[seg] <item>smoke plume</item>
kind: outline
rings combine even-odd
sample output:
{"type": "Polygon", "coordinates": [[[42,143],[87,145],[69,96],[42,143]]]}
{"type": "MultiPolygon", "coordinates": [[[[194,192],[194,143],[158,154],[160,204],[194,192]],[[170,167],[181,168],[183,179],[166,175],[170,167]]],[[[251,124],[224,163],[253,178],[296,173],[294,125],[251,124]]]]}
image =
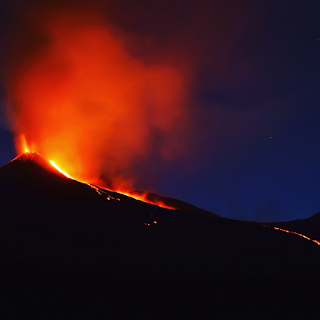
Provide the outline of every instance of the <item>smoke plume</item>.
{"type": "Polygon", "coordinates": [[[132,53],[131,49],[138,41],[109,22],[100,14],[95,6],[88,8],[79,6],[77,10],[58,5],[41,7],[26,14],[21,12],[19,26],[12,30],[11,53],[7,60],[7,66],[5,83],[9,118],[16,137],[17,153],[23,152],[21,140],[23,136],[30,149],[53,161],[75,178],[87,181],[94,181],[103,175],[113,179],[128,181],[137,180],[135,172],[139,164],[144,164],[148,159],[156,158],[160,161],[170,160],[183,151],[184,133],[189,124],[190,72],[178,59],[167,58],[165,53],[159,55],[161,59],[146,60],[132,53]]]}

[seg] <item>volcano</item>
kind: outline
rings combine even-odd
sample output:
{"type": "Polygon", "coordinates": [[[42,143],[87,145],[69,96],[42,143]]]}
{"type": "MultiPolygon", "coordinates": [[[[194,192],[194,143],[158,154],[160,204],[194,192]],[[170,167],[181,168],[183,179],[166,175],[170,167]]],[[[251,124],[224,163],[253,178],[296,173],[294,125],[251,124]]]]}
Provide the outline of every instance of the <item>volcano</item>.
{"type": "Polygon", "coordinates": [[[226,219],[178,200],[151,195],[176,209],[171,210],[136,200],[124,195],[67,178],[53,167],[49,162],[36,153],[26,153],[16,158],[0,169],[0,199],[1,203],[0,228],[0,256],[2,268],[1,281],[2,314],[16,318],[26,317],[55,318],[101,318],[117,319],[122,317],[156,319],[175,314],[177,318],[184,318],[192,314],[198,318],[208,314],[216,317],[250,315],[258,319],[267,314],[273,315],[276,308],[290,303],[290,307],[282,309],[281,316],[306,312],[300,305],[314,300],[313,292],[309,290],[319,280],[320,260],[320,247],[314,243],[298,236],[274,230],[271,224],[266,227],[255,223],[226,219]],[[68,315],[62,315],[68,309],[68,315]]]}

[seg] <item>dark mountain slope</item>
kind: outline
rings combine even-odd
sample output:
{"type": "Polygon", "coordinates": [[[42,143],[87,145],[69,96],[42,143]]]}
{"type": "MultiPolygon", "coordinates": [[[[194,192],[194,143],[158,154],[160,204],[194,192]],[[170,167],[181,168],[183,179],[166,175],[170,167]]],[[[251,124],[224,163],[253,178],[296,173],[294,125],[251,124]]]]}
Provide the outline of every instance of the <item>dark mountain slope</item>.
{"type": "MultiPolygon", "coordinates": [[[[146,200],[154,203],[161,202],[167,206],[182,211],[191,212],[206,215],[212,218],[213,217],[219,218],[221,217],[205,210],[199,208],[183,201],[171,198],[161,196],[157,194],[152,193],[148,192],[146,195],[146,192],[134,189],[124,186],[119,186],[118,184],[118,188],[123,187],[121,188],[128,191],[128,193],[139,196],[146,196],[146,200]]],[[[117,187],[112,180],[104,176],[100,178],[101,183],[109,190],[117,190],[117,187]]]]}
{"type": "MultiPolygon", "coordinates": [[[[194,318],[201,318],[209,312],[217,318],[229,316],[247,319],[251,315],[257,320],[267,314],[274,315],[274,307],[280,301],[285,304],[298,296],[310,286],[316,286],[320,267],[319,246],[294,235],[290,235],[249,223],[214,217],[199,213],[165,209],[138,201],[116,193],[105,191],[100,195],[90,186],[66,178],[55,170],[40,156],[29,154],[16,159],[0,169],[0,259],[2,267],[2,288],[0,292],[6,316],[17,313],[19,319],[25,307],[32,316],[70,319],[70,315],[64,317],[62,305],[66,305],[75,318],[99,318],[100,311],[106,313],[103,318],[120,319],[124,316],[132,318],[166,318],[174,312],[176,318],[185,318],[192,314],[194,318]],[[274,297],[269,297],[271,287],[274,297]],[[15,305],[23,309],[17,311],[15,305]]],[[[299,308],[298,299],[290,313],[303,312],[299,308]]],[[[312,299],[304,293],[304,304],[312,299]]]]}

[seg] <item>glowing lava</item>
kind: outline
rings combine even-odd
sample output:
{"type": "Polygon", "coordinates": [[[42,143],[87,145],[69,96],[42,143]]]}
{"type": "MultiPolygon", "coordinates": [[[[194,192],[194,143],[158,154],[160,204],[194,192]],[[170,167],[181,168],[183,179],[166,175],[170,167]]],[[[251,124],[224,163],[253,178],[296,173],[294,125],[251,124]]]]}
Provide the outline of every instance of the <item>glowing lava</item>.
{"type": "MultiPolygon", "coordinates": [[[[168,209],[175,210],[175,208],[167,205],[162,202],[158,200],[152,201],[147,198],[148,194],[147,192],[143,193],[138,193],[128,188],[125,188],[125,191],[119,190],[108,189],[97,186],[85,181],[76,179],[70,175],[65,171],[58,166],[53,160],[49,160],[49,163],[59,172],[66,177],[70,179],[78,181],[85,184],[89,186],[96,191],[99,195],[103,196],[105,193],[107,196],[107,200],[115,199],[108,194],[107,194],[105,190],[119,193],[135,199],[143,202],[159,206],[160,207],[168,209]]],[[[19,144],[21,153],[30,153],[32,149],[30,148],[24,135],[20,135],[19,140],[19,144]]],[[[121,199],[116,198],[117,201],[121,199]]]]}
{"type": "MultiPolygon", "coordinates": [[[[175,208],[166,205],[160,201],[151,201],[147,199],[147,193],[145,193],[141,195],[132,194],[124,192],[112,190],[108,190],[111,191],[116,192],[146,203],[156,205],[163,208],[175,210],[175,208]]],[[[76,180],[72,177],[58,166],[57,166],[55,162],[49,159],[49,163],[58,171],[66,177],[70,179],[74,180],[76,180]]],[[[89,183],[82,181],[78,181],[88,185],[92,188],[100,195],[102,195],[102,188],[97,187],[89,183]]],[[[108,194],[108,198],[110,197],[108,194]]],[[[26,147],[27,149],[27,144],[26,147]]]]}
{"type": "Polygon", "coordinates": [[[29,153],[31,152],[29,146],[27,144],[26,139],[24,135],[20,135],[20,143],[21,149],[23,153],[29,153]]]}
{"type": "MultiPolygon", "coordinates": [[[[88,11],[81,8],[70,10],[54,3],[54,10],[40,10],[41,14],[26,13],[25,22],[28,32],[21,37],[20,31],[15,47],[25,49],[25,42],[30,44],[27,50],[14,50],[15,55],[7,55],[5,83],[7,113],[15,135],[17,153],[38,153],[45,159],[51,159],[50,164],[64,176],[105,190],[105,186],[98,182],[101,176],[107,176],[118,184],[124,181],[125,185],[138,184],[146,176],[153,180],[159,174],[154,165],[143,165],[152,161],[154,156],[164,164],[189,152],[186,143],[192,121],[190,104],[193,98],[192,88],[193,76],[192,69],[185,62],[175,58],[167,49],[154,55],[151,60],[143,54],[137,53],[135,48],[140,48],[144,42],[125,33],[105,20],[105,15],[93,8],[88,11]],[[138,176],[137,165],[144,169],[144,176],[138,176]],[[31,44],[29,39],[41,39],[31,44]]],[[[173,209],[157,200],[149,200],[148,194],[128,192],[125,188],[120,190],[109,189],[139,200],[166,208],[173,209]]]]}
{"type": "MultiPolygon", "coordinates": [[[[141,40],[131,39],[105,21],[105,17],[100,12],[70,11],[54,6],[55,10],[44,12],[31,18],[26,23],[32,32],[32,39],[42,39],[29,45],[27,50],[16,50],[17,60],[8,58],[8,78],[5,79],[7,112],[15,134],[18,154],[29,152],[37,152],[47,159],[51,159],[76,180],[93,182],[103,175],[119,183],[125,180],[125,184],[130,185],[131,181],[138,182],[145,178],[138,175],[137,166],[149,162],[155,154],[163,164],[189,151],[185,148],[186,136],[191,124],[189,103],[192,99],[192,72],[185,63],[164,52],[151,61],[133,50],[141,40]],[[19,140],[24,134],[28,144],[28,149],[25,142],[19,140]]],[[[147,177],[154,179],[152,175],[157,176],[157,171],[150,164],[144,168],[147,177]]],[[[29,35],[25,40],[17,39],[25,47],[24,43],[29,43],[29,35]]]]}
{"type": "Polygon", "coordinates": [[[320,245],[320,242],[316,240],[312,239],[309,237],[303,234],[292,231],[291,231],[277,227],[274,227],[275,230],[277,230],[288,233],[294,234],[304,238],[305,239],[306,239],[315,243],[318,245],[320,245]]]}
{"type": "Polygon", "coordinates": [[[57,170],[62,174],[68,178],[74,180],[76,180],[68,174],[56,165],[54,161],[50,160],[49,159],[50,164],[57,170]]]}
{"type": "Polygon", "coordinates": [[[126,192],[119,190],[109,190],[115,192],[116,192],[121,194],[135,199],[140,201],[154,205],[156,205],[163,208],[174,210],[176,210],[176,208],[169,206],[165,204],[161,201],[157,200],[154,201],[150,200],[147,198],[148,194],[147,192],[140,194],[134,193],[134,190],[133,193],[126,192]]]}

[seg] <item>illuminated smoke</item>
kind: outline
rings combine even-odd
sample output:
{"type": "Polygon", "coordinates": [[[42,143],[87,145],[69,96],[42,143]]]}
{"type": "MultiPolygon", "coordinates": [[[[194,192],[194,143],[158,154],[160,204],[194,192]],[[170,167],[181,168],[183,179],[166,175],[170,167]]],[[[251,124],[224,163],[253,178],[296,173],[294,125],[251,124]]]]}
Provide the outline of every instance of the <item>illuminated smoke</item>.
{"type": "Polygon", "coordinates": [[[20,53],[16,53],[15,59],[8,63],[6,86],[9,114],[16,137],[17,153],[25,151],[26,140],[32,152],[36,152],[53,161],[71,176],[84,181],[95,182],[103,175],[124,183],[138,179],[135,175],[135,166],[149,157],[155,149],[158,157],[164,160],[172,158],[181,151],[183,142],[180,138],[182,132],[188,125],[188,96],[190,80],[186,70],[176,63],[168,62],[148,64],[131,55],[125,45],[120,32],[114,27],[107,23],[95,12],[85,13],[78,11],[71,13],[67,10],[53,10],[30,23],[28,32],[37,39],[36,44],[26,43],[27,48],[20,53]]]}

